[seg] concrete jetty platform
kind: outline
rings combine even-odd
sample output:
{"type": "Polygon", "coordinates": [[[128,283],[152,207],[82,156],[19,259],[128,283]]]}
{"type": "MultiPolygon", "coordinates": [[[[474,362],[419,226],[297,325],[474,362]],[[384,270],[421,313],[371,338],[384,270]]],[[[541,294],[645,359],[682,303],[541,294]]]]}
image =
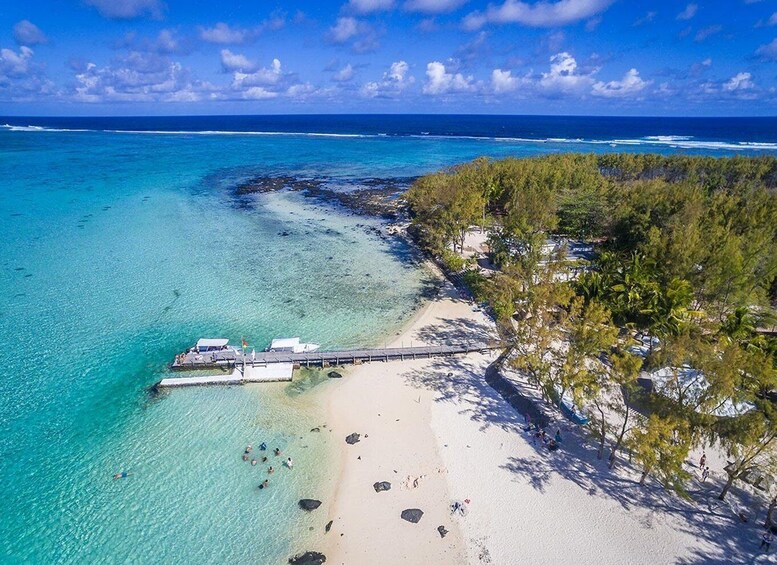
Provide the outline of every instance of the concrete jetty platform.
{"type": "Polygon", "coordinates": [[[230,374],[168,378],[161,380],[156,386],[160,388],[185,387],[190,386],[225,385],[239,385],[251,383],[280,382],[292,381],[294,365],[290,363],[274,363],[267,365],[246,365],[244,375],[242,367],[236,369],[230,374]]]}
{"type": "Polygon", "coordinates": [[[491,343],[466,343],[439,345],[429,345],[410,347],[399,347],[296,353],[283,351],[259,352],[244,355],[241,351],[237,350],[200,354],[190,352],[176,358],[171,366],[172,370],[182,370],[233,367],[255,364],[259,365],[286,364],[290,363],[296,366],[320,366],[324,367],[333,365],[354,364],[377,361],[398,361],[413,359],[451,356],[476,352],[484,352],[502,348],[502,344],[498,342],[491,343]]]}

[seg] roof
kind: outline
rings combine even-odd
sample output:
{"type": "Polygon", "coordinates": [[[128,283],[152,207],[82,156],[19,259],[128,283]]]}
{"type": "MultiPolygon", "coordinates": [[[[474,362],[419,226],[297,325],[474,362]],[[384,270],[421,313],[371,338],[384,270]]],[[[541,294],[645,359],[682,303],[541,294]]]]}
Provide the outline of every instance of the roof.
{"type": "Polygon", "coordinates": [[[270,346],[270,349],[275,349],[292,348],[299,345],[300,340],[298,336],[293,338],[285,338],[273,339],[270,346]]]}
{"type": "Polygon", "coordinates": [[[227,345],[229,341],[228,339],[218,338],[202,338],[197,341],[196,347],[221,347],[227,345]]]}

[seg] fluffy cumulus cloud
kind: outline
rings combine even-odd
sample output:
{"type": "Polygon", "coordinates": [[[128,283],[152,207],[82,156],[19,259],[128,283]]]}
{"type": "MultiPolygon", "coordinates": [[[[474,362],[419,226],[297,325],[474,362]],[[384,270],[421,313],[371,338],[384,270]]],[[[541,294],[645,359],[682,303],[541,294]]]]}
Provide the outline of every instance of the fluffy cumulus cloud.
{"type": "Polygon", "coordinates": [[[493,69],[491,76],[491,85],[492,91],[496,94],[502,94],[515,91],[520,86],[522,79],[518,77],[513,76],[511,70],[493,69]]]}
{"type": "Polygon", "coordinates": [[[390,10],[394,8],[394,0],[350,0],[347,6],[348,9],[360,14],[367,14],[377,12],[390,10]]]}
{"type": "Polygon", "coordinates": [[[393,98],[398,96],[407,87],[415,82],[415,78],[408,75],[409,71],[409,64],[403,60],[392,63],[388,70],[383,75],[382,80],[365,83],[361,89],[361,95],[370,98],[393,98]]]}
{"type": "Polygon", "coordinates": [[[410,12],[419,12],[429,14],[435,14],[449,12],[457,9],[465,4],[469,0],[407,0],[403,5],[403,9],[410,12]]]}
{"type": "Polygon", "coordinates": [[[327,36],[327,40],[331,43],[337,45],[342,45],[351,44],[351,50],[357,53],[365,53],[373,51],[379,46],[376,33],[372,26],[365,22],[352,17],[340,17],[328,31],[327,36]]]}
{"type": "Polygon", "coordinates": [[[538,87],[548,95],[558,95],[565,94],[582,93],[588,89],[594,82],[593,75],[595,70],[587,73],[580,70],[575,58],[567,52],[561,52],[551,57],[550,62],[550,70],[542,74],[538,82],[538,87]]]}
{"type": "Polygon", "coordinates": [[[476,88],[472,76],[465,76],[459,73],[448,72],[444,64],[438,61],[434,61],[427,64],[426,75],[427,79],[423,87],[423,93],[431,95],[442,95],[450,93],[473,92],[476,88]]]}
{"type": "Polygon", "coordinates": [[[108,65],[101,67],[93,63],[86,64],[75,74],[76,84],[74,96],[75,101],[91,103],[116,102],[189,102],[216,97],[218,89],[211,84],[194,79],[190,71],[177,62],[172,62],[165,58],[155,54],[139,52],[130,52],[108,65]]]}
{"type": "Polygon", "coordinates": [[[12,101],[36,99],[54,94],[56,90],[55,86],[45,75],[41,66],[34,63],[34,51],[26,46],[21,46],[18,51],[7,48],[0,49],[0,100],[12,101]]]}
{"type": "Polygon", "coordinates": [[[164,10],[164,4],[159,0],[85,0],[85,3],[92,6],[97,9],[102,16],[111,19],[133,19],[143,17],[151,17],[157,19],[162,17],[164,10]]]}
{"type": "Polygon", "coordinates": [[[46,35],[33,23],[27,20],[22,20],[15,24],[13,30],[14,38],[18,45],[31,46],[46,43],[47,39],[46,35]]]}
{"type": "Polygon", "coordinates": [[[594,84],[592,90],[592,95],[609,98],[622,98],[638,96],[651,82],[642,79],[636,69],[631,68],[624,76],[621,80],[617,81],[604,82],[600,81],[594,84]]]}
{"type": "Polygon", "coordinates": [[[200,38],[205,42],[217,44],[242,44],[254,39],[254,31],[244,28],[232,27],[223,22],[218,22],[215,26],[207,28],[200,28],[200,38]]]}
{"type": "Polygon", "coordinates": [[[506,0],[500,5],[490,5],[485,12],[476,11],[467,15],[463,22],[465,29],[474,30],[479,29],[485,25],[491,23],[503,24],[508,23],[515,23],[533,27],[554,27],[563,26],[596,16],[608,8],[615,0],[575,0],[541,1],[532,4],[518,0],[506,0]]]}
{"type": "Polygon", "coordinates": [[[761,46],[756,50],[755,54],[762,59],[768,61],[777,61],[777,37],[771,42],[761,46]]]}
{"type": "Polygon", "coordinates": [[[226,72],[232,72],[236,71],[245,72],[250,72],[255,68],[255,64],[242,54],[234,53],[228,49],[222,49],[220,53],[221,63],[222,69],[226,72]]]}
{"type": "Polygon", "coordinates": [[[755,86],[752,80],[752,75],[747,72],[739,72],[723,84],[723,90],[727,92],[740,92],[752,90],[755,86]]]}
{"type": "Polygon", "coordinates": [[[349,81],[353,78],[354,74],[354,70],[352,64],[346,64],[344,67],[335,72],[332,76],[332,80],[336,82],[345,82],[349,81]]]}

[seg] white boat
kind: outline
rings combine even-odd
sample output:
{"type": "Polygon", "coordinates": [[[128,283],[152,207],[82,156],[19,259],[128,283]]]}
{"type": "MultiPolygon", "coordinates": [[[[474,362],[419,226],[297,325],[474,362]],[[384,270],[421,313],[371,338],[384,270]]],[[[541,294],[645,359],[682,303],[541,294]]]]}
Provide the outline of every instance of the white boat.
{"type": "Polygon", "coordinates": [[[228,339],[220,338],[200,338],[193,349],[197,353],[207,353],[221,351],[234,350],[235,348],[228,345],[229,341],[228,339]]]}
{"type": "Polygon", "coordinates": [[[292,338],[281,338],[273,339],[266,351],[273,352],[311,353],[319,349],[320,345],[312,343],[300,343],[300,337],[294,337],[292,338]]]}

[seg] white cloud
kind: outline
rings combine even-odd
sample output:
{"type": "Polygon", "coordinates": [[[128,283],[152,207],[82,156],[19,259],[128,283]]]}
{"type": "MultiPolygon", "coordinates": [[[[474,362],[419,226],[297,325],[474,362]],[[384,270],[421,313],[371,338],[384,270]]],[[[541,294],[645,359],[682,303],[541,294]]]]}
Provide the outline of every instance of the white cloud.
{"type": "Polygon", "coordinates": [[[594,83],[592,90],[592,94],[596,96],[611,98],[622,97],[630,97],[640,92],[651,83],[649,81],[645,81],[639,76],[639,72],[635,68],[631,68],[620,81],[611,81],[606,83],[601,81],[594,83]]]}
{"type": "Polygon", "coordinates": [[[344,43],[359,33],[359,21],[352,17],[339,17],[334,27],[330,27],[330,37],[333,43],[344,43]]]}
{"type": "Polygon", "coordinates": [[[550,94],[579,92],[588,87],[593,83],[592,73],[579,73],[577,62],[568,52],[562,52],[554,55],[550,59],[550,71],[546,73],[542,73],[539,83],[539,87],[550,94]]]}
{"type": "Polygon", "coordinates": [[[777,61],[777,37],[771,42],[761,46],[756,50],[755,54],[764,60],[777,61]]]}
{"type": "Polygon", "coordinates": [[[21,46],[18,53],[10,49],[4,48],[0,50],[0,76],[20,77],[28,73],[30,67],[31,59],[34,53],[33,50],[26,46],[21,46]]]}
{"type": "Polygon", "coordinates": [[[231,52],[229,49],[222,49],[220,53],[221,59],[221,64],[223,69],[228,72],[239,71],[247,72],[252,70],[256,65],[248,59],[245,55],[231,52]]]}
{"type": "Polygon", "coordinates": [[[752,75],[747,72],[739,72],[722,85],[722,89],[728,92],[734,92],[754,89],[755,86],[752,80],[752,75]]]}
{"type": "Polygon", "coordinates": [[[354,70],[351,64],[347,64],[346,66],[339,70],[332,76],[332,80],[338,82],[345,82],[349,81],[353,78],[354,74],[354,70]]]}
{"type": "Polygon", "coordinates": [[[409,85],[415,82],[414,76],[408,76],[409,66],[407,62],[401,60],[392,63],[388,70],[384,73],[381,81],[368,82],[361,87],[360,92],[363,96],[371,98],[377,97],[390,98],[398,95],[409,85]]]}
{"type": "Polygon", "coordinates": [[[607,9],[616,0],[561,0],[554,2],[542,1],[531,4],[518,0],[506,0],[502,5],[490,5],[485,12],[476,11],[469,14],[463,20],[464,28],[470,30],[476,30],[489,23],[516,23],[533,27],[558,27],[593,17],[607,9]]]}
{"type": "Polygon", "coordinates": [[[468,2],[468,0],[407,0],[403,6],[404,10],[412,12],[418,12],[430,14],[435,14],[453,11],[468,2]]]}
{"type": "Polygon", "coordinates": [[[700,29],[695,36],[694,41],[701,42],[705,40],[709,37],[714,35],[718,33],[723,29],[721,25],[717,24],[700,29]]]}
{"type": "Polygon", "coordinates": [[[160,0],[85,0],[85,3],[96,8],[102,16],[111,19],[132,19],[147,16],[158,19],[162,17],[164,5],[160,0]]]}
{"type": "Polygon", "coordinates": [[[394,0],[350,0],[347,7],[357,13],[364,14],[390,10],[394,8],[394,0]]]}
{"type": "Polygon", "coordinates": [[[261,68],[252,73],[248,73],[236,71],[233,76],[233,88],[240,89],[244,87],[257,86],[263,86],[276,85],[281,82],[284,77],[281,62],[277,58],[273,60],[270,68],[261,68]]]}
{"type": "Polygon", "coordinates": [[[277,98],[278,94],[277,92],[268,90],[266,88],[258,86],[254,86],[247,89],[242,93],[243,97],[247,99],[253,99],[255,100],[277,98]]]}
{"type": "Polygon", "coordinates": [[[698,5],[694,3],[689,3],[682,12],[679,13],[676,17],[677,20],[689,20],[693,18],[697,12],[698,8],[698,5]]]}
{"type": "Polygon", "coordinates": [[[466,92],[473,91],[475,88],[471,75],[466,77],[460,73],[451,73],[447,72],[445,65],[437,61],[427,63],[427,68],[426,72],[427,80],[423,88],[423,93],[434,95],[445,94],[451,92],[466,92]]]}
{"type": "Polygon", "coordinates": [[[14,25],[13,32],[15,41],[20,45],[31,46],[46,43],[47,39],[46,35],[34,24],[27,20],[22,20],[14,25]]]}
{"type": "Polygon", "coordinates": [[[493,69],[491,76],[491,85],[492,89],[495,94],[500,94],[515,91],[520,86],[522,79],[518,77],[514,77],[510,70],[493,69]]]}
{"type": "Polygon", "coordinates": [[[774,12],[770,17],[766,23],[767,26],[776,26],[777,24],[777,12],[774,12]]]}
{"type": "Polygon", "coordinates": [[[200,38],[204,41],[216,44],[242,44],[253,38],[253,31],[244,28],[232,27],[223,22],[219,22],[213,27],[200,29],[200,38]]]}

